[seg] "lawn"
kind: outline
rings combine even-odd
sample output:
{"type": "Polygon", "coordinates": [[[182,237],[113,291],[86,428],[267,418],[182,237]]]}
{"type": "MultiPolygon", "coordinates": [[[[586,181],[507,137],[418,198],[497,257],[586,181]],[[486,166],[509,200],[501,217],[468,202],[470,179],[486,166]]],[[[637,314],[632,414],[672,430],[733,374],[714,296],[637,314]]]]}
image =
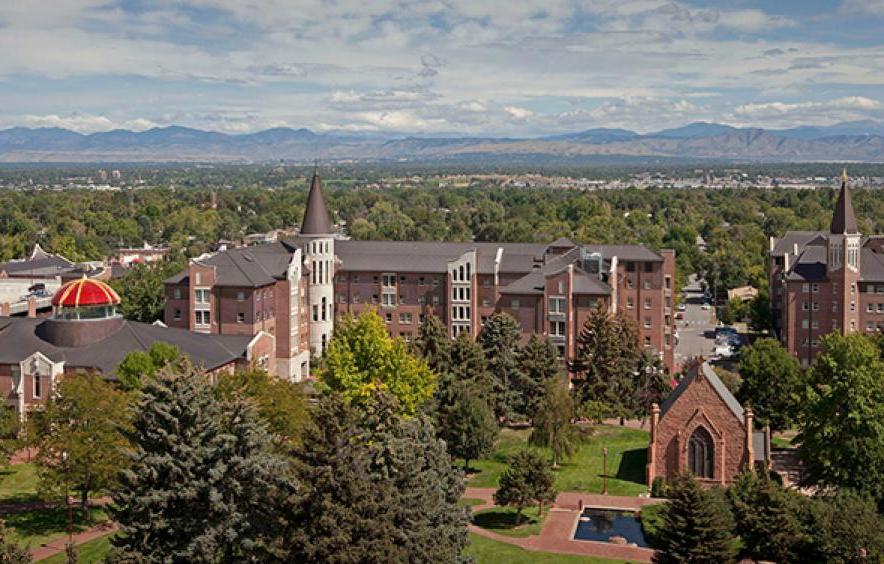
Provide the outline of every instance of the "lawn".
{"type": "Polygon", "coordinates": [[[626,561],[566,555],[528,551],[521,548],[482,537],[474,534],[470,534],[470,544],[467,549],[466,553],[474,558],[477,564],[498,564],[502,563],[509,564],[622,564],[626,561]]]}
{"type": "MultiPolygon", "coordinates": [[[[53,539],[66,535],[68,531],[68,515],[66,506],[53,509],[49,509],[25,511],[0,515],[12,532],[11,536],[17,541],[33,548],[37,547],[53,539]]],[[[73,531],[77,533],[88,529],[102,522],[107,521],[108,517],[103,508],[93,506],[90,510],[92,522],[85,525],[82,520],[82,513],[75,508],[73,512],[73,531]]]]}
{"type": "Polygon", "coordinates": [[[37,493],[37,478],[36,465],[32,463],[18,464],[9,466],[0,470],[0,504],[5,503],[18,503],[34,501],[38,500],[37,493]]]}
{"type": "MultiPolygon", "coordinates": [[[[106,536],[93,540],[78,546],[78,564],[96,564],[104,562],[112,548],[110,542],[112,535],[106,536]]],[[[67,561],[64,553],[60,553],[40,561],[42,564],[66,564],[67,561]]]]}
{"type": "MultiPolygon", "coordinates": [[[[608,493],[614,495],[635,496],[647,490],[644,482],[648,436],[648,431],[608,425],[599,425],[594,427],[594,432],[569,461],[562,463],[556,471],[556,486],[559,491],[574,491],[598,494],[602,492],[603,473],[603,448],[608,447],[608,493]]],[[[502,429],[497,450],[490,458],[471,462],[471,467],[478,471],[469,479],[469,487],[497,487],[500,474],[506,469],[508,456],[526,447],[530,429],[502,429]]],[[[548,454],[548,449],[539,449],[548,454]]]]}
{"type": "Polygon", "coordinates": [[[534,535],[539,535],[543,525],[543,518],[538,518],[538,508],[534,506],[524,509],[520,523],[516,525],[516,510],[512,508],[494,508],[481,511],[473,515],[473,523],[482,528],[504,535],[516,537],[526,537],[534,535]]]}

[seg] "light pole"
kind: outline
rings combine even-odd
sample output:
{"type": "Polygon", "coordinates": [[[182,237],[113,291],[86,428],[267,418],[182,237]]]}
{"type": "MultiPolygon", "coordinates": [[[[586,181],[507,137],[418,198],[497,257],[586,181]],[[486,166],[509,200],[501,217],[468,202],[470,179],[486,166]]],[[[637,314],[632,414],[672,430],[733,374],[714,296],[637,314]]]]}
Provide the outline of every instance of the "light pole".
{"type": "Polygon", "coordinates": [[[604,446],[603,451],[603,461],[604,459],[603,468],[603,488],[602,495],[607,495],[607,470],[608,448],[604,446]]]}

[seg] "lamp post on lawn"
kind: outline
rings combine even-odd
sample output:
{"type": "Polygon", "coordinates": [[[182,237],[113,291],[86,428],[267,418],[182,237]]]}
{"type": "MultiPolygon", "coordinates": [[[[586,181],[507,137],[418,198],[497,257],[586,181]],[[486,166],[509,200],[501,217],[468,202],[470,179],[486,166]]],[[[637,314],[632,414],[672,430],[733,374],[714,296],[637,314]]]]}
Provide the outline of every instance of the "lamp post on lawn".
{"type": "Polygon", "coordinates": [[[607,495],[607,470],[608,448],[604,446],[603,451],[604,460],[603,473],[603,488],[602,495],[607,495]]]}
{"type": "Polygon", "coordinates": [[[66,501],[68,513],[68,526],[69,540],[69,544],[73,544],[72,533],[73,532],[72,527],[72,507],[74,503],[73,497],[68,495],[66,498],[66,501]]]}

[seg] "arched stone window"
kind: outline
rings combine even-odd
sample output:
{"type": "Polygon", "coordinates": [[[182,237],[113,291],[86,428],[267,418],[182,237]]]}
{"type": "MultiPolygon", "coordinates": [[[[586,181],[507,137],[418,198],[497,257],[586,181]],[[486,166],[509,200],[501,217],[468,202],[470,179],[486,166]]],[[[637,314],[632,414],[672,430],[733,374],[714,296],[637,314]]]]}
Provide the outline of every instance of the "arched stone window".
{"type": "Polygon", "coordinates": [[[713,479],[714,442],[708,431],[703,427],[697,427],[691,436],[688,445],[688,470],[696,477],[709,479],[713,479]]]}

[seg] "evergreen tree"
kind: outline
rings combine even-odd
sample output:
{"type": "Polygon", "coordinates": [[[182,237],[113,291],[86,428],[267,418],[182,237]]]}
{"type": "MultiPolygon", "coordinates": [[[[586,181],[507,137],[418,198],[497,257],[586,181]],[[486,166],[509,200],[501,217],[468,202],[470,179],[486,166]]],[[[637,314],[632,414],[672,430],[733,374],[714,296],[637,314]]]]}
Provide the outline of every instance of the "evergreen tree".
{"type": "Polygon", "coordinates": [[[442,411],[453,405],[458,385],[468,384],[478,394],[492,406],[495,401],[493,380],[487,368],[487,361],[481,348],[465,332],[460,334],[452,343],[450,349],[450,361],[449,370],[445,373],[440,375],[441,379],[436,396],[437,408],[442,411]]]}
{"type": "Polygon", "coordinates": [[[577,337],[577,350],[570,370],[580,376],[575,382],[580,402],[591,401],[606,402],[616,407],[622,417],[634,415],[636,411],[634,403],[637,386],[636,368],[640,363],[640,349],[637,329],[634,321],[621,314],[611,314],[600,304],[587,318],[577,337]]]}
{"type": "Polygon", "coordinates": [[[548,447],[552,453],[552,467],[557,467],[559,462],[570,457],[576,452],[580,437],[572,422],[575,411],[571,395],[565,383],[556,379],[551,379],[547,382],[544,397],[534,418],[534,426],[528,442],[533,445],[548,447]]]}
{"type": "Polygon", "coordinates": [[[755,560],[766,560],[778,562],[796,562],[802,545],[807,541],[800,518],[801,508],[804,498],[796,492],[786,489],[767,474],[758,475],[750,472],[745,472],[737,476],[734,484],[729,488],[727,494],[731,504],[736,525],[735,531],[741,538],[746,552],[755,560]]]}
{"type": "Polygon", "coordinates": [[[499,479],[499,487],[494,494],[495,505],[515,507],[516,511],[516,524],[520,524],[524,508],[536,502],[542,514],[543,503],[554,502],[556,495],[554,484],[555,478],[548,464],[541,455],[531,450],[522,450],[510,457],[508,468],[502,473],[499,479]]]}
{"type": "Polygon", "coordinates": [[[32,560],[28,549],[20,545],[11,538],[8,530],[5,525],[4,521],[0,518],[0,561],[4,564],[30,564],[32,560]]]}
{"type": "Polygon", "coordinates": [[[451,344],[447,329],[440,319],[431,313],[427,313],[424,321],[421,325],[415,343],[415,349],[419,356],[423,358],[433,372],[440,376],[446,373],[449,367],[449,351],[451,344]]]}
{"type": "Polygon", "coordinates": [[[464,458],[464,471],[468,472],[470,460],[475,460],[487,454],[493,449],[499,434],[499,428],[493,412],[487,402],[468,384],[460,383],[455,386],[454,403],[442,412],[438,426],[441,438],[445,440],[449,453],[453,458],[464,458]]]}
{"type": "Polygon", "coordinates": [[[293,562],[453,562],[459,559],[467,542],[467,512],[457,504],[464,490],[462,475],[453,469],[444,442],[436,438],[436,431],[426,416],[404,417],[394,397],[377,391],[369,400],[357,406],[349,404],[332,394],[321,398],[301,446],[295,451],[298,474],[305,488],[305,495],[290,540],[293,562]]]}
{"type": "Polygon", "coordinates": [[[357,404],[372,396],[375,390],[382,389],[394,395],[404,413],[413,414],[433,397],[437,378],[425,362],[413,354],[403,340],[391,338],[383,321],[372,309],[361,314],[359,318],[345,317],[337,321],[335,331],[319,369],[318,381],[320,389],[340,393],[346,400],[357,404]]]}
{"type": "Polygon", "coordinates": [[[69,489],[79,493],[84,522],[90,521],[89,500],[91,494],[106,490],[114,485],[119,471],[127,462],[121,451],[127,442],[121,432],[127,425],[127,396],[95,373],[73,375],[62,379],[40,415],[34,419],[36,438],[39,487],[45,496],[57,499],[67,497],[69,489]]]}
{"type": "Polygon", "coordinates": [[[145,383],[142,396],[134,410],[133,428],[129,434],[131,467],[122,473],[120,486],[114,493],[113,517],[121,526],[122,534],[115,537],[116,560],[136,562],[165,562],[272,561],[285,557],[286,515],[291,515],[296,488],[287,460],[270,453],[270,436],[259,422],[252,406],[239,402],[226,405],[218,401],[206,374],[185,363],[180,369],[167,368],[145,383]]]}
{"type": "Polygon", "coordinates": [[[516,414],[528,419],[534,418],[544,396],[547,382],[563,374],[562,366],[559,360],[557,350],[553,344],[548,338],[534,334],[520,351],[518,357],[519,370],[515,385],[516,394],[514,410],[516,414]]]}
{"type": "Polygon", "coordinates": [[[742,382],[736,395],[742,403],[751,405],[759,421],[770,425],[772,430],[783,430],[789,427],[793,420],[797,402],[803,384],[798,361],[774,338],[761,338],[744,348],[741,354],[739,370],[742,382]]]}
{"type": "Polygon", "coordinates": [[[666,507],[663,524],[658,534],[660,545],[653,558],[654,562],[660,564],[688,564],[729,563],[735,560],[735,538],[732,533],[733,527],[733,520],[723,494],[713,491],[706,491],[696,480],[689,476],[682,476],[674,479],[669,486],[669,501],[666,507]]]}
{"type": "Polygon", "coordinates": [[[635,396],[630,403],[634,412],[643,418],[650,410],[652,403],[662,404],[672,389],[670,380],[659,357],[648,351],[641,351],[636,372],[635,396]]]}
{"type": "Polygon", "coordinates": [[[517,362],[518,346],[521,330],[518,321],[506,313],[495,313],[488,317],[477,339],[479,345],[485,353],[488,365],[488,370],[493,379],[493,392],[495,399],[494,409],[497,416],[508,420],[515,412],[516,400],[515,386],[519,373],[517,362]]]}

